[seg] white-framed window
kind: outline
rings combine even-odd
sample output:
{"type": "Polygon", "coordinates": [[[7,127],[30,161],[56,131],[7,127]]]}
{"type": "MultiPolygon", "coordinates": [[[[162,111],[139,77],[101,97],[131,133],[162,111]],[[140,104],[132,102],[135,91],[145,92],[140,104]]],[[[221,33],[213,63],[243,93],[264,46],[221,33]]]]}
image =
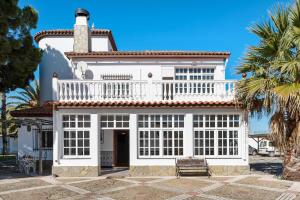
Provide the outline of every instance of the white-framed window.
{"type": "Polygon", "coordinates": [[[89,156],[90,154],[90,136],[91,120],[90,115],[84,114],[72,114],[68,115],[64,115],[62,116],[63,138],[63,155],[66,157],[72,156],[76,157],[89,156]]]}
{"type": "Polygon", "coordinates": [[[200,115],[193,115],[194,135],[194,156],[234,156],[239,155],[239,142],[240,120],[240,115],[232,114],[204,114],[200,115]]]}
{"type": "Polygon", "coordinates": [[[189,68],[175,68],[175,80],[214,80],[214,68],[208,68],[193,67],[189,68]]]}
{"type": "Polygon", "coordinates": [[[201,68],[197,67],[199,68],[175,68],[175,80],[187,80],[182,82],[179,82],[175,83],[175,89],[174,93],[177,94],[187,94],[185,93],[192,94],[214,94],[215,90],[215,84],[210,80],[214,80],[214,68],[201,68]],[[199,80],[209,80],[206,82],[192,82],[199,80]]]}
{"type": "MultiPolygon", "coordinates": [[[[52,149],[53,147],[53,132],[52,128],[46,129],[48,128],[43,128],[42,133],[42,148],[45,149],[52,149]]],[[[34,150],[38,150],[39,148],[39,136],[38,129],[33,129],[34,133],[33,136],[33,148],[34,150]]]]}
{"type": "Polygon", "coordinates": [[[101,115],[100,118],[101,129],[121,128],[129,128],[129,115],[122,114],[118,114],[114,115],[109,114],[107,115],[101,115]]]}
{"type": "Polygon", "coordinates": [[[139,157],[164,157],[183,156],[183,137],[184,119],[184,115],[165,114],[163,115],[154,114],[152,115],[139,115],[138,118],[138,153],[139,157]]]}

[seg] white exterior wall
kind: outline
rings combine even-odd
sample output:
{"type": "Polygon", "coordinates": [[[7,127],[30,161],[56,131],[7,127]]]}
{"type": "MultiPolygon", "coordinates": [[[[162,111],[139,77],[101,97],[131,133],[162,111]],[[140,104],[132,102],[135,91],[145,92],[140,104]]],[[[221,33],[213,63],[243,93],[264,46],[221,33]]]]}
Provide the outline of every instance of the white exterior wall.
{"type": "Polygon", "coordinates": [[[205,68],[207,67],[215,69],[215,80],[225,80],[225,64],[223,60],[200,60],[202,59],[191,61],[183,61],[179,59],[175,60],[143,59],[130,60],[124,59],[103,59],[99,60],[95,59],[79,59],[81,60],[74,59],[73,62],[75,67],[78,62],[82,61],[86,62],[88,66],[88,70],[92,71],[93,75],[93,80],[100,80],[100,76],[104,74],[131,74],[134,80],[162,80],[162,77],[174,77],[175,73],[175,68],[180,67],[201,67],[205,68]],[[147,77],[149,73],[152,73],[152,78],[147,77]],[[195,62],[198,63],[195,66],[195,62]]]}
{"type": "MultiPolygon", "coordinates": [[[[241,126],[239,129],[239,155],[233,156],[206,156],[209,165],[231,165],[248,166],[248,140],[247,125],[244,121],[243,112],[239,110],[229,109],[223,109],[218,109],[130,109],[132,110],[124,109],[61,109],[55,112],[55,115],[58,119],[54,129],[58,130],[56,135],[58,140],[54,144],[54,148],[58,148],[59,152],[56,152],[54,163],[55,166],[94,166],[99,164],[95,159],[100,153],[98,141],[100,141],[99,132],[100,134],[99,119],[99,114],[126,114],[130,113],[129,137],[130,139],[130,166],[151,166],[160,165],[171,166],[175,165],[175,157],[169,158],[138,158],[138,146],[137,141],[138,139],[137,134],[138,130],[137,123],[137,118],[138,114],[185,114],[184,141],[184,155],[178,157],[186,157],[193,156],[193,130],[192,126],[193,122],[193,114],[239,114],[242,121],[241,126]],[[63,138],[60,119],[62,114],[91,114],[92,118],[90,137],[91,144],[91,155],[87,158],[71,158],[65,159],[63,156],[62,151],[63,143],[62,145],[63,138]]],[[[100,150],[108,148],[108,150],[112,141],[108,141],[110,144],[101,144],[100,150]]],[[[218,150],[215,146],[215,152],[218,150]]],[[[105,133],[109,134],[110,130],[105,133]]],[[[216,145],[217,140],[215,140],[216,145]]]]}
{"type": "MultiPolygon", "coordinates": [[[[27,131],[27,126],[21,126],[18,131],[18,145],[17,149],[18,153],[18,157],[21,157],[25,155],[29,155],[37,157],[39,156],[39,152],[40,151],[32,149],[34,148],[34,131],[36,127],[32,126],[31,129],[31,131],[27,131]]],[[[53,159],[52,155],[53,156],[52,150],[45,150],[42,155],[46,157],[46,160],[51,160],[53,159]]],[[[47,129],[51,129],[53,127],[51,126],[43,126],[43,128],[47,129]]],[[[51,120],[51,118],[45,118],[43,119],[51,120]]]]}
{"type": "MultiPolygon", "coordinates": [[[[52,100],[52,85],[51,87],[53,73],[57,73],[60,79],[74,79],[74,69],[71,61],[66,57],[64,53],[73,51],[74,38],[70,36],[71,37],[55,37],[44,37],[39,41],[38,46],[44,51],[43,54],[42,59],[40,63],[40,75],[41,95],[41,99],[43,102],[47,100],[52,100]]],[[[92,51],[111,51],[111,46],[108,37],[95,37],[97,36],[91,38],[92,42],[92,51]]]]}

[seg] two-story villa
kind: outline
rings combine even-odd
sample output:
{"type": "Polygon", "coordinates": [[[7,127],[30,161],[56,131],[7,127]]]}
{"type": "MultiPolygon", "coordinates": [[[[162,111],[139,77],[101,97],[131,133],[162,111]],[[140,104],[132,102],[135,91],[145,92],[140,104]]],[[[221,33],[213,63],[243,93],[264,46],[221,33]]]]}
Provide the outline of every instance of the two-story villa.
{"type": "MultiPolygon", "coordinates": [[[[53,120],[53,126],[46,126],[43,135],[43,145],[46,159],[53,160],[52,173],[61,176],[98,176],[101,172],[101,167],[111,167],[124,166],[129,167],[130,175],[175,175],[175,158],[192,157],[205,158],[213,175],[229,175],[246,173],[249,169],[248,160],[248,113],[238,108],[234,99],[235,95],[235,80],[225,80],[225,70],[230,53],[226,52],[191,51],[118,51],[111,30],[88,28],[89,13],[83,9],[78,9],[75,14],[76,20],[73,30],[52,30],[39,32],[35,35],[35,39],[39,46],[44,51],[40,69],[41,100],[45,103],[43,107],[35,108],[12,113],[19,118],[41,118],[53,120]]],[[[23,126],[19,130],[19,156],[30,152],[37,153],[37,138],[33,128],[29,129],[23,126]]]]}

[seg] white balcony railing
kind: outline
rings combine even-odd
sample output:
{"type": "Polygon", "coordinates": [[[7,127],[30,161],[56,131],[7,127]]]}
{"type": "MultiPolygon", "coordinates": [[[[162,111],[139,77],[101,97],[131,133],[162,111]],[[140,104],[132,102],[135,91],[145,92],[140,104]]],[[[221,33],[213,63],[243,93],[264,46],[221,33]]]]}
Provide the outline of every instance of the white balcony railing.
{"type": "Polygon", "coordinates": [[[58,88],[53,88],[55,92],[55,99],[61,101],[95,101],[99,100],[104,101],[123,101],[127,100],[134,101],[205,101],[226,101],[233,100],[235,91],[235,85],[236,81],[227,81],[229,80],[221,81],[216,80],[200,81],[165,80],[159,81],[134,81],[130,80],[120,81],[85,80],[84,80],[57,80],[53,86],[58,88]]]}

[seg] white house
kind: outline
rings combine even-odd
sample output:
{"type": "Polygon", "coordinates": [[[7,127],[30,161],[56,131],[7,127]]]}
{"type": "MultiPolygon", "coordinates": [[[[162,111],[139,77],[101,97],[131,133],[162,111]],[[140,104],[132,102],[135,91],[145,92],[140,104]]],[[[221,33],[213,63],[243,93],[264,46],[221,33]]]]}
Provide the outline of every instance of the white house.
{"type": "MultiPolygon", "coordinates": [[[[45,157],[49,160],[53,160],[52,173],[61,176],[97,176],[101,174],[101,167],[110,167],[127,166],[131,175],[175,175],[175,158],[192,157],[206,158],[213,175],[229,175],[247,173],[249,169],[248,160],[248,113],[240,109],[234,101],[236,80],[225,80],[225,69],[230,53],[226,52],[191,51],[118,51],[111,30],[88,28],[89,13],[83,9],[76,9],[74,30],[50,30],[37,33],[35,39],[39,46],[44,52],[40,67],[41,99],[45,103],[43,107],[14,112],[14,116],[21,118],[44,118],[53,120],[53,127],[45,127],[44,141],[43,145],[48,152],[45,157]],[[50,133],[53,129],[53,141],[50,133]],[[53,142],[53,152],[52,147],[48,141],[53,142]]],[[[19,153],[25,154],[33,151],[36,143],[33,127],[29,132],[26,127],[21,127],[19,139],[19,153]]]]}

